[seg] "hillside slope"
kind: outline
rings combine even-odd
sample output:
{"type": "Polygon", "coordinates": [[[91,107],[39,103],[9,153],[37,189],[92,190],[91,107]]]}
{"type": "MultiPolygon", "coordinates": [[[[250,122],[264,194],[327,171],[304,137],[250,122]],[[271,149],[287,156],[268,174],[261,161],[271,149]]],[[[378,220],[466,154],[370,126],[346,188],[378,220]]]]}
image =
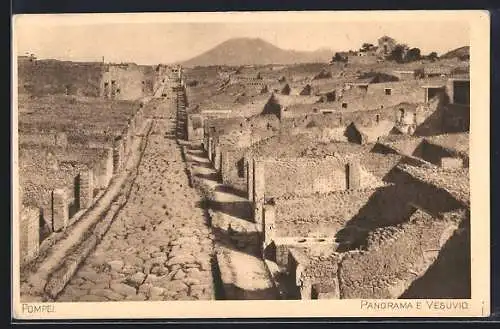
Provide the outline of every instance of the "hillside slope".
{"type": "Polygon", "coordinates": [[[468,57],[470,53],[470,47],[468,46],[464,46],[450,51],[439,57],[445,59],[457,58],[461,59],[462,58],[468,57]]]}

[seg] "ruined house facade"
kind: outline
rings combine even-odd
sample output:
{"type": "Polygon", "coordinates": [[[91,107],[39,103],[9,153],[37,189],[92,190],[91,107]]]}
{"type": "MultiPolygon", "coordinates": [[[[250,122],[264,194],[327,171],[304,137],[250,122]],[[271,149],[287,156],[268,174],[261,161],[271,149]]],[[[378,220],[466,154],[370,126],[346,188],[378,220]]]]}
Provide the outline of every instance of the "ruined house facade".
{"type": "Polygon", "coordinates": [[[142,68],[134,64],[118,64],[116,65],[106,65],[101,79],[100,94],[102,98],[125,100],[134,100],[149,95],[153,92],[154,83],[153,72],[145,72],[144,68],[142,68]]]}

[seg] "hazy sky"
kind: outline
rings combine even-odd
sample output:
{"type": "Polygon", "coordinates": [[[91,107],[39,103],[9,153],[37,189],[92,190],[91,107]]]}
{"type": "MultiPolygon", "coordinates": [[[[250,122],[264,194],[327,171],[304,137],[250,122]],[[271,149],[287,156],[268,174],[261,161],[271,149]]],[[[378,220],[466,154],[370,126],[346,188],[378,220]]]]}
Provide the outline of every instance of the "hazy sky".
{"type": "Polygon", "coordinates": [[[243,17],[224,22],[219,19],[191,19],[192,22],[183,22],[179,19],[145,20],[115,19],[115,16],[65,15],[40,17],[26,15],[19,18],[14,28],[18,54],[33,53],[39,58],[50,58],[81,61],[100,61],[103,55],[106,62],[135,62],[139,64],[169,63],[189,59],[230,38],[239,37],[262,38],[284,49],[307,50],[315,50],[319,48],[327,48],[338,50],[358,49],[363,42],[375,43],[380,36],[388,35],[411,46],[420,48],[423,54],[436,51],[440,54],[452,49],[469,44],[469,29],[467,21],[449,19],[406,19],[399,17],[392,19],[367,20],[366,17],[348,19],[344,16],[327,19],[303,19],[298,20],[272,19],[248,19],[248,15],[243,17]]]}

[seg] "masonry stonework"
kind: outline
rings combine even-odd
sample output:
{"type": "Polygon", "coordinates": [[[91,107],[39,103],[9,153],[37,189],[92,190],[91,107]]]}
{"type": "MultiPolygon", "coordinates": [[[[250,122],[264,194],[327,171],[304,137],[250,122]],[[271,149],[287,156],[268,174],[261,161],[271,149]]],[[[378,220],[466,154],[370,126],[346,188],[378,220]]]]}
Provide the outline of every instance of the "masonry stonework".
{"type": "Polygon", "coordinates": [[[20,253],[21,263],[24,264],[29,262],[37,257],[39,252],[39,248],[40,240],[39,242],[40,230],[40,218],[39,209],[32,207],[23,205],[21,208],[20,223],[20,235],[19,239],[20,245],[20,253]]]}
{"type": "Polygon", "coordinates": [[[267,185],[265,173],[265,165],[262,161],[254,159],[253,167],[254,169],[253,173],[255,178],[253,179],[254,185],[254,191],[253,189],[254,195],[253,199],[254,201],[254,220],[256,224],[257,222],[258,227],[262,227],[263,213],[264,200],[266,191],[266,185],[267,185]]]}
{"type": "Polygon", "coordinates": [[[92,172],[91,170],[87,170],[79,173],[79,204],[81,209],[85,209],[90,207],[92,203],[93,199],[93,195],[94,185],[92,172]]]}
{"type": "Polygon", "coordinates": [[[64,230],[68,223],[69,217],[68,200],[66,191],[63,189],[55,189],[52,193],[52,200],[53,216],[52,223],[54,232],[58,232],[64,230]]]}

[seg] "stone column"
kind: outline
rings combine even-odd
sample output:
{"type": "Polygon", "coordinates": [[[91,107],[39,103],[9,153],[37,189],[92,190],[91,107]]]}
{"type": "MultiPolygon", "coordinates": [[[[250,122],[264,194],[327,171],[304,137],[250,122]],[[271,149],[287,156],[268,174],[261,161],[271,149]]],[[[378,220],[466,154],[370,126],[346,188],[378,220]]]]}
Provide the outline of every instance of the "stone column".
{"type": "MultiPolygon", "coordinates": [[[[298,282],[298,288],[299,286],[301,300],[309,300],[311,299],[312,285],[309,279],[305,277],[301,274],[297,276],[298,282]]],[[[303,269],[301,264],[298,264],[297,269],[298,272],[302,273],[303,269]]]]}
{"type": "Polygon", "coordinates": [[[193,135],[194,135],[192,119],[190,115],[188,115],[187,118],[187,140],[190,141],[193,139],[193,135]]]}
{"type": "Polygon", "coordinates": [[[120,164],[122,155],[121,152],[121,139],[117,140],[115,139],[113,147],[113,173],[115,174],[119,172],[121,168],[120,164]]]}
{"type": "Polygon", "coordinates": [[[104,174],[103,181],[100,187],[103,188],[107,188],[112,178],[113,172],[113,149],[111,148],[106,148],[105,158],[103,162],[104,168],[104,174]]]}
{"type": "Polygon", "coordinates": [[[219,145],[215,145],[214,156],[214,167],[216,171],[220,172],[222,164],[221,166],[221,163],[222,159],[221,148],[219,145]]]}
{"type": "Polygon", "coordinates": [[[254,204],[254,220],[258,225],[259,229],[262,228],[263,207],[265,194],[265,167],[263,161],[254,160],[254,200],[253,198],[254,204]]]}
{"type": "Polygon", "coordinates": [[[275,218],[276,214],[275,205],[273,204],[267,204],[263,206],[263,221],[264,243],[264,248],[268,246],[273,240],[274,242],[275,234],[275,218]]]}
{"type": "Polygon", "coordinates": [[[208,153],[208,137],[206,133],[204,131],[203,140],[203,150],[208,153]]]}
{"type": "Polygon", "coordinates": [[[247,158],[246,164],[247,168],[247,196],[250,202],[254,202],[254,177],[253,158],[247,158]]]}
{"type": "Polygon", "coordinates": [[[53,220],[52,221],[53,227],[53,231],[56,232],[64,230],[66,227],[69,219],[69,215],[68,202],[66,192],[62,189],[55,189],[52,193],[53,220]]]}
{"type": "Polygon", "coordinates": [[[350,190],[356,190],[360,188],[361,186],[361,170],[359,162],[353,161],[355,162],[350,162],[347,167],[347,174],[348,180],[347,189],[350,190]]]}
{"type": "Polygon", "coordinates": [[[39,250],[39,237],[40,223],[39,225],[40,216],[39,209],[28,207],[22,206],[20,220],[20,235],[19,239],[20,243],[20,252],[21,264],[24,264],[34,259],[38,256],[39,250]]]}
{"type": "Polygon", "coordinates": [[[80,209],[85,209],[90,207],[92,203],[93,197],[93,177],[91,168],[79,173],[79,201],[80,209]]]}
{"type": "Polygon", "coordinates": [[[211,162],[212,162],[213,148],[213,137],[209,137],[208,140],[208,157],[210,161],[211,162]]]}
{"type": "Polygon", "coordinates": [[[234,170],[234,167],[230,161],[232,158],[230,154],[231,154],[231,150],[226,148],[223,152],[221,150],[221,165],[220,174],[221,180],[223,184],[230,184],[230,179],[229,179],[231,175],[230,170],[234,170]]]}

